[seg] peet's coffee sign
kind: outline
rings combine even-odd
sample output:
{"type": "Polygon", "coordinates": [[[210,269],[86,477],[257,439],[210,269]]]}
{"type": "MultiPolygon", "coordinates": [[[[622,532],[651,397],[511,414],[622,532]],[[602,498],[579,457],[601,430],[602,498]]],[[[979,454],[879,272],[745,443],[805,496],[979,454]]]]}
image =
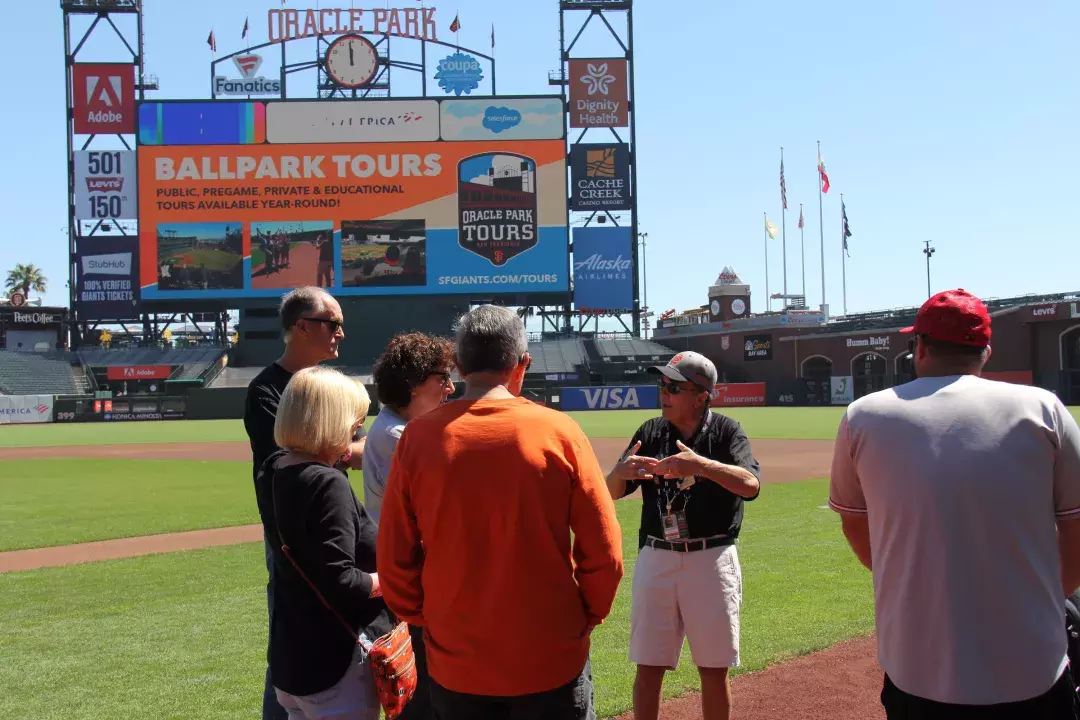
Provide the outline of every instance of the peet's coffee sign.
{"type": "Polygon", "coordinates": [[[851,348],[869,348],[879,350],[888,350],[890,347],[890,340],[889,336],[871,336],[859,338],[846,338],[846,347],[851,348]]]}
{"type": "Polygon", "coordinates": [[[61,323],[63,319],[62,315],[39,312],[23,312],[15,311],[13,314],[13,322],[23,324],[31,324],[44,325],[61,323]]]}

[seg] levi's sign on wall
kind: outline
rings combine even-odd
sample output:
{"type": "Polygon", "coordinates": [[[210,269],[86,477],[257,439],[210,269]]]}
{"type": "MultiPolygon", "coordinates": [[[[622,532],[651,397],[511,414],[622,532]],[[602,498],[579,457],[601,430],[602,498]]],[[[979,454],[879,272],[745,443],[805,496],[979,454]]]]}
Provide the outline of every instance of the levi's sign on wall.
{"type": "Polygon", "coordinates": [[[107,369],[107,379],[112,380],[126,380],[130,381],[141,380],[167,379],[171,374],[172,370],[171,366],[166,365],[164,366],[109,366],[107,369]]]}
{"type": "Polygon", "coordinates": [[[655,409],[659,407],[659,394],[658,387],[654,385],[645,386],[616,386],[569,388],[561,388],[561,410],[605,410],[628,409],[655,409]]]}

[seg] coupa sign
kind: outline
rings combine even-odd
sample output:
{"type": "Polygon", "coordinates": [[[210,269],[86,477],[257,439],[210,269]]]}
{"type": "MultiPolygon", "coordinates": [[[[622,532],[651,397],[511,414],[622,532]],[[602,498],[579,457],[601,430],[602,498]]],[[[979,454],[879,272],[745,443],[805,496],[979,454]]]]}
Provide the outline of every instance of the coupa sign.
{"type": "Polygon", "coordinates": [[[659,407],[659,393],[656,385],[645,386],[619,386],[564,388],[560,390],[561,396],[561,410],[608,410],[631,409],[655,409],[659,407]]]}

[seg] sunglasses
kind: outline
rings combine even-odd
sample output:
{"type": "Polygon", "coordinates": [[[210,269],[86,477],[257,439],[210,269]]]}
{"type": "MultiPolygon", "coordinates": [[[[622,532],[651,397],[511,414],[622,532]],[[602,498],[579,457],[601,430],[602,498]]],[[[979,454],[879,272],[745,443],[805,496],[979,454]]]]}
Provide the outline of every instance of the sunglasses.
{"type": "Polygon", "coordinates": [[[674,382],[669,382],[662,379],[657,383],[660,390],[672,395],[677,395],[684,391],[692,393],[703,392],[701,388],[695,384],[692,384],[692,387],[686,387],[674,382]]]}
{"type": "Polygon", "coordinates": [[[299,319],[311,322],[315,322],[328,325],[332,333],[335,333],[343,327],[343,322],[324,318],[302,317],[299,319]]]}
{"type": "Polygon", "coordinates": [[[443,385],[449,385],[452,380],[450,372],[434,372],[427,375],[425,379],[432,377],[437,377],[441,378],[443,385]]]}

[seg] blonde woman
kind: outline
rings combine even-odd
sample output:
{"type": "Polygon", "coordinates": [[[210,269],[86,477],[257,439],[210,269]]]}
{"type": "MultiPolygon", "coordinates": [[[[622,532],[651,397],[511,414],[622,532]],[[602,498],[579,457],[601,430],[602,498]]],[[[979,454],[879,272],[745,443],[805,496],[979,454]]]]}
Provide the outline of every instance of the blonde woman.
{"type": "Polygon", "coordinates": [[[374,560],[377,527],[357,499],[346,476],[335,467],[347,452],[356,429],[365,421],[370,401],[364,387],[331,368],[313,367],[298,371],[290,380],[280,400],[274,428],[275,443],[281,448],[264,463],[256,482],[259,510],[273,555],[271,628],[269,656],[270,674],[277,698],[291,720],[379,720],[380,706],[367,654],[372,641],[391,630],[391,621],[382,598],[374,560]]]}

